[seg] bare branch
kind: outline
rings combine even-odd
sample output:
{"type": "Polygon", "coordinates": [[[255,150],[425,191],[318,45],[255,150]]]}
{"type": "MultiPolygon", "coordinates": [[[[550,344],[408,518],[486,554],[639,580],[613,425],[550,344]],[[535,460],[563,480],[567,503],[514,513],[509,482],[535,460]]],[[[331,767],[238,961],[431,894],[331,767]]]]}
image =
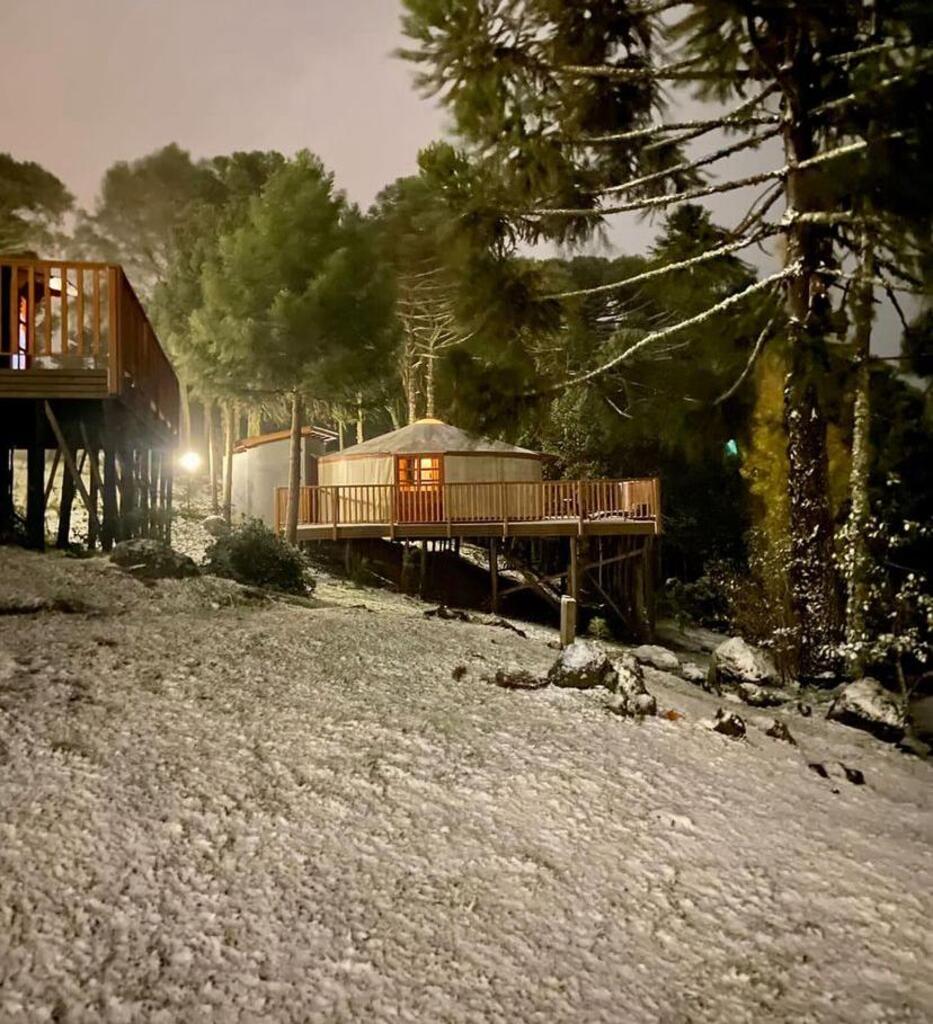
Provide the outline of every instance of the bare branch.
{"type": "Polygon", "coordinates": [[[670,175],[698,169],[723,159],[737,152],[756,146],[777,134],[781,128],[776,128],[768,132],[746,138],[692,161],[685,161],[637,179],[618,185],[596,190],[593,194],[616,194],[625,192],[662,179],[670,175]]]}
{"type": "MultiPolygon", "coordinates": [[[[703,133],[719,128],[748,127],[779,124],[782,117],[776,113],[738,118],[727,115],[713,119],[666,123],[619,133],[610,133],[599,135],[587,136],[569,140],[589,144],[607,143],[627,141],[684,130],[694,131],[698,129],[703,133]]],[[[665,140],[663,144],[668,144],[672,140],[665,140]]]]}
{"type": "Polygon", "coordinates": [[[747,377],[769,337],[779,315],[775,313],[768,322],[760,333],[747,362],[740,375],[730,388],[713,401],[713,405],[719,405],[731,398],[739,389],[747,377]]]}
{"type": "Polygon", "coordinates": [[[800,274],[799,264],[794,264],[751,285],[742,291],[730,296],[699,314],[658,331],[648,333],[632,346],[602,365],[587,372],[535,392],[526,393],[523,397],[531,398],[556,393],[569,387],[582,384],[602,375],[629,360],[639,352],[649,346],[674,335],[690,327],[696,326],[739,304],[755,294],[771,288],[781,281],[800,274]]]}
{"type": "Polygon", "coordinates": [[[731,242],[693,257],[646,271],[618,281],[594,287],[554,293],[541,296],[540,301],[565,299],[606,293],[678,271],[690,269],[706,262],[717,259],[752,245],[761,240],[779,233],[780,229],[777,225],[767,225],[752,236],[731,242]]]}

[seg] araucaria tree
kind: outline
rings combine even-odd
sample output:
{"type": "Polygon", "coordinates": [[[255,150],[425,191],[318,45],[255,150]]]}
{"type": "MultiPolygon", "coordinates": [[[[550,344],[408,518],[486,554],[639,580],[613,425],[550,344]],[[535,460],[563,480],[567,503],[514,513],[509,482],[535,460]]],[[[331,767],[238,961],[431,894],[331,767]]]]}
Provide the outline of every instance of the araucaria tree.
{"type": "MultiPolygon", "coordinates": [[[[876,214],[859,196],[867,185],[866,167],[917,167],[925,150],[923,117],[930,91],[930,13],[914,0],[803,0],[794,4],[751,0],[713,0],[704,3],[596,1],[580,4],[548,0],[406,0],[405,30],[414,45],[404,54],[421,65],[421,85],[448,105],[473,159],[498,186],[499,239],[576,241],[592,236],[611,217],[650,212],[717,194],[755,191],[725,238],[708,251],[594,288],[599,294],[694,267],[771,240],[778,264],[772,272],[698,311],[616,347],[609,358],[550,387],[582,387],[721,316],[783,296],[783,314],[766,337],[785,347],[784,425],[788,457],[789,580],[801,676],[810,678],[831,667],[843,617],[828,486],[825,394],[840,373],[831,342],[847,340],[846,323],[832,289],[846,280],[850,248],[864,254],[864,227],[876,214]],[[686,88],[717,104],[710,117],[683,122],[655,119],[671,89],[686,88]],[[734,172],[734,155],[766,145],[782,154],[771,169],[751,174],[734,172]]],[[[873,266],[889,266],[895,277],[912,272],[915,253],[878,230],[873,237],[873,266]]],[[[586,288],[539,297],[549,302],[580,298],[586,288]]]]}
{"type": "Polygon", "coordinates": [[[389,281],[376,260],[370,226],[334,187],[333,178],[314,155],[302,151],[271,174],[260,195],[250,200],[243,222],[219,237],[216,255],[206,263],[203,275],[204,305],[191,316],[195,335],[213,363],[215,378],[233,393],[287,395],[291,406],[291,456],[286,536],[293,544],[296,540],[300,478],[300,441],[305,406],[310,397],[335,402],[355,393],[371,371],[372,364],[384,358],[392,296],[389,281]]]}

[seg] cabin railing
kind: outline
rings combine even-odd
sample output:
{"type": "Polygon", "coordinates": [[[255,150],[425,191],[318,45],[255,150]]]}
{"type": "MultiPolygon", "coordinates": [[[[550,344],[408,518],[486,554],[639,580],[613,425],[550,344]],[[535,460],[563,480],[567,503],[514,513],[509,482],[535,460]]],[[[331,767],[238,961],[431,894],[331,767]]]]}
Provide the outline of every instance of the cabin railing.
{"type": "Polygon", "coordinates": [[[180,402],[178,381],[134,290],[120,266],[86,261],[34,260],[0,257],[0,370],[24,371],[49,370],[106,372],[106,390],[160,420],[173,432],[177,432],[180,402]]]}
{"type": "MultiPolygon", "coordinates": [[[[660,485],[658,479],[603,480],[511,482],[461,482],[408,488],[397,484],[361,484],[305,486],[300,489],[298,525],[342,526],[353,525],[407,526],[412,525],[565,521],[620,520],[651,523],[656,533],[660,532],[660,485]]],[[[277,533],[285,528],[289,488],[277,487],[275,493],[275,522],[277,533]]]]}

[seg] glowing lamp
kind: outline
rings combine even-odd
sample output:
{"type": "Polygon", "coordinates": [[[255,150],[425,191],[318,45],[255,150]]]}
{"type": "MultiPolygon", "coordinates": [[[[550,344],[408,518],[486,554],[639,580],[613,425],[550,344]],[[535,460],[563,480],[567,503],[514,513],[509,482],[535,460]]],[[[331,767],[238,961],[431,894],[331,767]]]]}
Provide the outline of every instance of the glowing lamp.
{"type": "Polygon", "coordinates": [[[197,452],[188,450],[179,457],[178,462],[182,470],[190,474],[197,472],[202,463],[202,458],[197,452]]]}

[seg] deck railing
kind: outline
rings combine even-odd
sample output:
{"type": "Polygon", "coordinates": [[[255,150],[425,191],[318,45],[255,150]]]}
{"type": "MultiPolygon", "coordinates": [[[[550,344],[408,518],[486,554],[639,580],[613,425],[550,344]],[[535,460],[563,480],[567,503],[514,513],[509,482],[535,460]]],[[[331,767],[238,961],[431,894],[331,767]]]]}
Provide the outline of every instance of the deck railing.
{"type": "Polygon", "coordinates": [[[26,370],[107,371],[107,390],[161,419],[173,431],[177,430],[179,414],[179,389],[177,379],[135,292],[121,267],[112,264],[53,260],[31,260],[2,257],[0,267],[0,370],[26,370]]]}
{"type": "MultiPolygon", "coordinates": [[[[412,488],[393,484],[367,484],[302,486],[299,494],[299,525],[339,526],[358,525],[409,526],[428,524],[471,524],[609,519],[651,523],[660,533],[660,490],[658,478],[606,480],[511,482],[462,482],[412,488]]],[[[275,524],[280,533],[286,522],[288,487],[275,488],[275,524]]]]}

